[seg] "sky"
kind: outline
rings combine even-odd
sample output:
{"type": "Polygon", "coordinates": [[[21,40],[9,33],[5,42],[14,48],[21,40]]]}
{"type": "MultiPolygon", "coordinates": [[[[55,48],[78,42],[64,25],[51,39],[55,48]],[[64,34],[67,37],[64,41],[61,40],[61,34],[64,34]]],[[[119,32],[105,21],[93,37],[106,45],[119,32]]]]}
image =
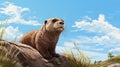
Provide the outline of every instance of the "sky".
{"type": "Polygon", "coordinates": [[[108,59],[107,58],[108,51],[109,52],[113,52],[114,56],[115,55],[120,53],[120,7],[119,9],[120,3],[119,5],[120,1],[118,0],[68,0],[33,0],[35,1],[31,0],[0,0],[0,23],[3,24],[0,28],[0,33],[3,28],[4,25],[5,29],[5,32],[3,36],[3,39],[12,41],[16,39],[16,37],[18,42],[22,36],[26,33],[32,30],[39,30],[46,19],[53,18],[53,17],[62,18],[65,22],[65,30],[63,31],[57,44],[56,51],[58,53],[59,53],[64,49],[72,49],[74,52],[74,42],[76,42],[81,51],[83,51],[85,55],[90,57],[92,61],[98,60],[96,61],[108,59]]]}

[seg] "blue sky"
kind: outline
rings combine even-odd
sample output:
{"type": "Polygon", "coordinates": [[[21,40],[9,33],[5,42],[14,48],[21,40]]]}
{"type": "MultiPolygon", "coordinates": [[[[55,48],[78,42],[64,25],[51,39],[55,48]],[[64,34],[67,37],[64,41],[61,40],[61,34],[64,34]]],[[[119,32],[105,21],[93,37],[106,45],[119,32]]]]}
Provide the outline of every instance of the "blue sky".
{"type": "MultiPolygon", "coordinates": [[[[17,40],[18,40],[26,33],[32,30],[38,30],[46,19],[55,17],[64,19],[66,26],[65,30],[64,31],[61,35],[58,43],[56,51],[59,53],[60,53],[61,49],[72,49],[74,50],[73,42],[77,42],[79,48],[88,56],[93,60],[103,60],[107,59],[107,53],[110,51],[114,53],[115,54],[119,54],[120,46],[120,18],[120,10],[119,6],[120,6],[119,2],[120,2],[119,0],[113,1],[115,0],[104,0],[106,1],[100,0],[73,0],[69,1],[65,0],[50,0],[52,1],[44,0],[33,0],[35,1],[29,0],[30,1],[24,0],[0,0],[0,21],[3,23],[5,23],[7,18],[7,24],[5,30],[4,39],[9,40],[14,40],[17,35],[17,40]]],[[[1,32],[1,27],[0,30],[1,32]]]]}

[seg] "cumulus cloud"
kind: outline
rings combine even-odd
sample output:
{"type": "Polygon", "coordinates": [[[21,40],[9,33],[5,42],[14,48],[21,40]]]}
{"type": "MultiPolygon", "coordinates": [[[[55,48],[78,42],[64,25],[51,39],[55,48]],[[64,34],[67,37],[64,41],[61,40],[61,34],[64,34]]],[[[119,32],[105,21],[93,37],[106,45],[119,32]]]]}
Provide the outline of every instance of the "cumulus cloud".
{"type": "Polygon", "coordinates": [[[110,52],[120,52],[120,48],[114,48],[110,50],[108,51],[110,52]]]}
{"type": "MultiPolygon", "coordinates": [[[[104,34],[102,33],[106,34],[110,34],[109,33],[111,34],[112,32],[111,31],[118,33],[120,33],[119,31],[120,31],[119,29],[115,27],[110,24],[108,23],[110,22],[105,21],[105,16],[102,14],[100,14],[98,18],[98,20],[92,20],[92,22],[89,22],[84,20],[75,22],[75,25],[72,27],[76,27],[80,29],[81,30],[86,30],[90,32],[100,33],[104,34]]],[[[120,36],[120,35],[119,34],[119,36],[120,36]]]]}
{"type": "Polygon", "coordinates": [[[114,45],[112,46],[116,45],[114,46],[120,46],[120,28],[118,28],[112,25],[108,22],[105,20],[105,16],[102,14],[100,14],[97,20],[93,20],[90,22],[84,20],[75,22],[75,25],[72,27],[75,27],[79,29],[79,30],[83,30],[88,31],[91,33],[96,33],[96,35],[92,37],[87,36],[83,36],[88,38],[88,40],[84,40],[87,42],[85,43],[90,42],[95,42],[96,43],[105,45],[109,46],[112,45],[110,46],[114,45]]]}
{"type": "Polygon", "coordinates": [[[107,59],[107,54],[105,53],[101,53],[90,51],[83,51],[86,55],[90,57],[92,62],[95,61],[103,61],[107,59]]]}
{"type": "Polygon", "coordinates": [[[3,14],[7,16],[8,18],[8,23],[18,23],[16,24],[20,23],[18,24],[31,25],[35,25],[33,26],[42,25],[36,20],[30,20],[32,19],[26,20],[24,19],[22,14],[25,12],[27,12],[31,9],[28,8],[25,8],[15,5],[14,4],[9,2],[5,2],[3,5],[5,6],[1,8],[0,9],[0,14],[3,14]]]}
{"type": "Polygon", "coordinates": [[[70,49],[74,47],[74,43],[72,42],[64,42],[64,46],[67,47],[71,48],[70,49]]]}
{"type": "Polygon", "coordinates": [[[89,16],[86,16],[82,17],[82,19],[87,20],[92,20],[89,16]]]}
{"type": "Polygon", "coordinates": [[[18,27],[16,27],[14,28],[13,26],[9,26],[5,28],[3,27],[0,28],[0,32],[1,34],[3,28],[4,30],[3,38],[4,40],[8,40],[12,41],[16,39],[17,38],[18,39],[22,37],[24,35],[19,31],[18,27]]]}
{"type": "Polygon", "coordinates": [[[63,42],[65,43],[61,46],[57,46],[56,49],[57,52],[60,53],[63,51],[70,50],[70,49],[74,49],[74,43],[72,42],[63,42]]]}

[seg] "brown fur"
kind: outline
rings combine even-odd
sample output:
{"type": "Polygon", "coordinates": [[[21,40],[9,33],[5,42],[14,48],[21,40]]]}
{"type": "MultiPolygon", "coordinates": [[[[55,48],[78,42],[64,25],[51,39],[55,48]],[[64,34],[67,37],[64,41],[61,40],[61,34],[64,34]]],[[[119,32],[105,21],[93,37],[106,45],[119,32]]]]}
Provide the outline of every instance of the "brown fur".
{"type": "Polygon", "coordinates": [[[28,33],[24,35],[22,39],[20,41],[21,43],[29,45],[38,50],[44,58],[48,59],[52,59],[50,58],[55,57],[59,55],[55,53],[56,44],[57,44],[60,34],[64,29],[64,24],[60,24],[60,22],[65,22],[61,19],[55,18],[53,18],[51,19],[46,20],[44,24],[40,30],[35,30],[28,33]],[[52,21],[55,19],[56,19],[56,21],[52,21]],[[63,28],[60,28],[61,27],[63,28]]]}

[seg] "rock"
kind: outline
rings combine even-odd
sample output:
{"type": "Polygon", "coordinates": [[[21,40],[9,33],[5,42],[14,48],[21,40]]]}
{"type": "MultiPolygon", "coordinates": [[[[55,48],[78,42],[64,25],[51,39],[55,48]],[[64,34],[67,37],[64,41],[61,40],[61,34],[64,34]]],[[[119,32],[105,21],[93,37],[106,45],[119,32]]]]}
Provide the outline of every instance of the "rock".
{"type": "MultiPolygon", "coordinates": [[[[15,50],[19,51],[19,54],[17,56],[17,60],[19,60],[19,61],[22,65],[22,67],[28,67],[26,66],[31,67],[70,67],[70,63],[69,65],[67,59],[65,56],[61,55],[59,57],[55,57],[50,60],[47,60],[43,58],[39,52],[35,49],[28,45],[23,44],[16,42],[1,41],[0,40],[0,45],[4,47],[6,50],[4,51],[10,51],[10,48],[12,48],[14,53],[14,49],[15,50]]],[[[11,53],[8,55],[12,56],[14,54],[11,53]]]]}
{"type": "Polygon", "coordinates": [[[54,67],[54,64],[50,63],[46,63],[46,67],[54,67]]]}
{"type": "Polygon", "coordinates": [[[71,67],[69,65],[66,57],[62,55],[61,54],[58,58],[54,57],[50,62],[50,63],[54,64],[54,67],[71,67]]]}
{"type": "Polygon", "coordinates": [[[107,67],[120,67],[120,64],[116,63],[117,64],[112,64],[107,67]]]}

